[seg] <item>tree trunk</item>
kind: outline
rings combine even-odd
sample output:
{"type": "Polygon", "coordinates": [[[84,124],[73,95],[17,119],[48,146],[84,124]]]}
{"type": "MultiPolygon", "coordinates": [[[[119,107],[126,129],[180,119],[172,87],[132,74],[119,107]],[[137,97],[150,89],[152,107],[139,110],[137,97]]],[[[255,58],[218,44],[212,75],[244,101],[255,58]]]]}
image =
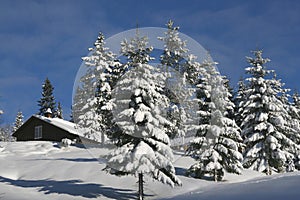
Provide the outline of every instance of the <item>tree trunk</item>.
{"type": "Polygon", "coordinates": [[[141,173],[140,172],[138,176],[139,178],[139,182],[138,180],[139,187],[138,196],[138,200],[144,200],[143,184],[143,174],[141,173]]]}
{"type": "Polygon", "coordinates": [[[271,175],[272,171],[271,173],[271,168],[269,164],[269,160],[267,157],[266,164],[266,175],[271,175]]]}
{"type": "Polygon", "coordinates": [[[217,171],[218,170],[214,169],[214,181],[217,182],[217,171]]]}

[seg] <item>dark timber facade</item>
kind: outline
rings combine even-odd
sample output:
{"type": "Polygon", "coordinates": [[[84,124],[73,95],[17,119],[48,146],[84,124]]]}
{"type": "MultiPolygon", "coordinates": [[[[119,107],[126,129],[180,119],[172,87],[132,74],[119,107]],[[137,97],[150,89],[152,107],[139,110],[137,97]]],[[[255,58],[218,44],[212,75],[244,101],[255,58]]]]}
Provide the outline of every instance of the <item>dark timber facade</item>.
{"type": "Polygon", "coordinates": [[[59,142],[64,138],[66,138],[80,142],[80,137],[77,135],[66,130],[51,123],[50,118],[48,123],[46,119],[41,119],[38,117],[33,115],[12,135],[16,137],[17,141],[32,141],[36,140],[45,141],[55,141],[59,142]]]}

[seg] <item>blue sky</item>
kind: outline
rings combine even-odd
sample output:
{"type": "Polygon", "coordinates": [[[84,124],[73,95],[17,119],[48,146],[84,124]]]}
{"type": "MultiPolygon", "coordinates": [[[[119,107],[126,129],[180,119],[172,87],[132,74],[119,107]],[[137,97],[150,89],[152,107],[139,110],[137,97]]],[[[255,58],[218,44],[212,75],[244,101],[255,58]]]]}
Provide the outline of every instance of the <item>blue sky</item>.
{"type": "Polygon", "coordinates": [[[148,1],[112,0],[38,0],[33,1],[27,0],[0,0],[0,108],[5,112],[1,117],[1,123],[13,123],[18,110],[22,111],[26,119],[38,111],[37,102],[41,96],[41,85],[47,76],[55,87],[54,92],[56,99],[62,103],[65,118],[69,117],[72,100],[72,90],[75,77],[81,63],[81,57],[87,55],[89,49],[93,44],[100,30],[108,37],[129,29],[135,28],[137,23],[142,27],[163,27],[169,19],[173,19],[176,25],[181,27],[180,31],[196,40],[209,51],[215,61],[219,63],[218,67],[221,73],[230,77],[233,87],[243,73],[246,65],[245,56],[251,56],[250,51],[259,48],[263,48],[265,57],[271,58],[270,68],[275,69],[279,77],[286,83],[286,87],[300,90],[299,78],[300,70],[300,1],[252,0],[253,1],[193,0],[178,1],[174,0],[154,0],[148,1]]]}

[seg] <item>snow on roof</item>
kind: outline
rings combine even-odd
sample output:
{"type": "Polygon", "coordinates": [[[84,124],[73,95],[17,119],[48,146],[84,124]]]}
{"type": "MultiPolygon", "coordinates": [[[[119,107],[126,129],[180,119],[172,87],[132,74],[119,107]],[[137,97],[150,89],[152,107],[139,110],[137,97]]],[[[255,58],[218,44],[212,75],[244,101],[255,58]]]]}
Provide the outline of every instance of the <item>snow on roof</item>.
{"type": "Polygon", "coordinates": [[[48,108],[45,113],[49,113],[52,114],[52,112],[50,108],[48,108]]]}
{"type": "Polygon", "coordinates": [[[89,132],[87,128],[81,128],[77,125],[74,123],[58,118],[48,118],[43,116],[37,115],[33,115],[33,116],[46,122],[62,129],[66,131],[75,135],[77,135],[81,137],[85,137],[85,133],[89,132]]]}

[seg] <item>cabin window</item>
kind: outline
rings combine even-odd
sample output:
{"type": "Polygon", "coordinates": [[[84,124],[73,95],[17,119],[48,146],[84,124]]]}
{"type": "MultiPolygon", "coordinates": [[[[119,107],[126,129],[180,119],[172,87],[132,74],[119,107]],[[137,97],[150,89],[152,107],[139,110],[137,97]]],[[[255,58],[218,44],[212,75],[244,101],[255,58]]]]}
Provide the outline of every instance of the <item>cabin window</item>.
{"type": "Polygon", "coordinates": [[[41,139],[42,137],[42,126],[41,125],[39,126],[35,126],[34,139],[41,139]]]}

